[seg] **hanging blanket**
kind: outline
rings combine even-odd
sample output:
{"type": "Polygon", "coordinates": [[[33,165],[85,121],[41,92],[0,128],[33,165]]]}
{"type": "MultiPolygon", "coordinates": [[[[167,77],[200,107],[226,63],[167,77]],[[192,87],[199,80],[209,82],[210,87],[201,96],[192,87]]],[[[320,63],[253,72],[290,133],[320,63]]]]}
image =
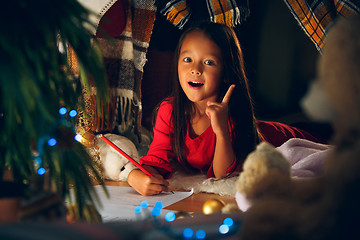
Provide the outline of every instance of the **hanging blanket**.
{"type": "Polygon", "coordinates": [[[225,24],[232,27],[239,24],[248,17],[250,11],[249,6],[248,0],[195,0],[173,0],[171,1],[157,0],[156,3],[159,8],[161,13],[166,16],[167,20],[180,29],[183,29],[184,25],[191,19],[202,20],[206,20],[219,23],[225,24]],[[207,15],[201,12],[202,9],[207,10],[207,15]]]}
{"type": "Polygon", "coordinates": [[[360,2],[357,0],[284,0],[284,1],[299,24],[304,31],[307,35],[313,42],[318,50],[321,52],[321,48],[323,47],[326,36],[329,29],[333,24],[336,19],[340,16],[344,17],[349,16],[360,15],[360,2]]]}
{"type": "Polygon", "coordinates": [[[91,116],[93,122],[92,127],[94,132],[114,132],[122,134],[125,132],[132,132],[136,134],[140,141],[141,117],[141,82],[143,74],[143,69],[146,62],[146,55],[150,40],[156,13],[155,0],[92,0],[88,1],[80,0],[98,15],[93,19],[97,27],[96,35],[100,44],[110,88],[110,96],[111,98],[109,106],[103,106],[105,114],[91,116]]]}

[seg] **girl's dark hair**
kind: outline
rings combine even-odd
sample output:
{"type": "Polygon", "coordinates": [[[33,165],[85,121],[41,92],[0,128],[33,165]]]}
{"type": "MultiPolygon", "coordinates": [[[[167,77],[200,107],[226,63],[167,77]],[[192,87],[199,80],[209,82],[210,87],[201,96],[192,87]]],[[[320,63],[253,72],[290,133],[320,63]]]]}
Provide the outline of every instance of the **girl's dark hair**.
{"type": "Polygon", "coordinates": [[[174,130],[173,143],[175,153],[183,165],[189,166],[186,160],[183,152],[187,126],[189,124],[192,111],[192,103],[187,97],[181,87],[178,78],[178,73],[177,66],[183,39],[191,32],[200,31],[207,35],[222,51],[223,67],[223,78],[220,87],[220,101],[223,97],[231,84],[236,84],[229,103],[229,113],[231,121],[231,133],[233,148],[239,163],[243,161],[250,152],[254,150],[259,141],[259,135],[256,125],[256,120],[254,115],[252,99],[249,92],[248,80],[245,73],[244,63],[242,51],[237,37],[233,29],[223,24],[208,22],[204,22],[193,26],[184,31],[179,40],[175,54],[174,89],[173,112],[172,114],[174,130]]]}

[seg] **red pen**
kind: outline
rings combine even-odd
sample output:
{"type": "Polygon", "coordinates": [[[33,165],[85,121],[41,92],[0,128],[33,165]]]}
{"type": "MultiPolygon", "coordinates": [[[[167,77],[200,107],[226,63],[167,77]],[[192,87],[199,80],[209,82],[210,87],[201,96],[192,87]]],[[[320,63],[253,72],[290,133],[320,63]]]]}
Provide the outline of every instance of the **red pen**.
{"type": "MultiPolygon", "coordinates": [[[[102,134],[98,136],[112,147],[126,158],[134,164],[142,171],[147,175],[150,176],[154,176],[142,166],[136,161],[127,154],[112,142],[107,138],[103,135],[102,134]]],[[[173,190],[172,192],[171,190],[170,192],[174,194],[173,190]]]]}

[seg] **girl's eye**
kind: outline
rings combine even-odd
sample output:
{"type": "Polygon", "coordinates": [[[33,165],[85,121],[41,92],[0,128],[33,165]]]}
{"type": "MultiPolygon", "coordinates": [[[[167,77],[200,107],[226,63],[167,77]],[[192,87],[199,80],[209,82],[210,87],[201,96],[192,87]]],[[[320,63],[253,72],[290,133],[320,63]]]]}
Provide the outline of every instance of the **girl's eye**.
{"type": "Polygon", "coordinates": [[[211,60],[206,60],[204,63],[207,65],[215,65],[215,62],[211,60]]]}
{"type": "Polygon", "coordinates": [[[185,62],[191,62],[192,61],[191,58],[187,57],[186,57],[182,60],[185,62]]]}

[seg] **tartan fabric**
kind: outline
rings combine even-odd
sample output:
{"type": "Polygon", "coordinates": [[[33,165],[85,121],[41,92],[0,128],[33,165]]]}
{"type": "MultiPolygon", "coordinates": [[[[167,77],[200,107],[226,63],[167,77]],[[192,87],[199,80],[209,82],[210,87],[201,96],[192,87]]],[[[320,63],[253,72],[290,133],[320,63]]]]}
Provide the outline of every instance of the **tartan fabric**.
{"type": "MultiPolygon", "coordinates": [[[[147,60],[146,55],[151,36],[156,14],[155,0],[110,0],[104,1],[92,0],[88,1],[82,0],[91,9],[97,13],[94,23],[97,24],[96,34],[103,56],[104,63],[110,90],[110,104],[107,106],[100,106],[103,110],[100,117],[94,110],[96,106],[95,100],[90,102],[91,108],[89,111],[92,120],[91,129],[94,132],[110,132],[122,134],[133,134],[137,135],[139,141],[141,141],[141,113],[142,109],[141,98],[141,82],[143,75],[143,69],[147,60]],[[120,18],[118,14],[123,15],[125,14],[126,18],[120,18]],[[105,33],[109,38],[104,38],[101,33],[105,33]],[[104,26],[106,29],[99,30],[99,26],[104,26]],[[126,22],[119,22],[118,19],[125,19],[126,22]]],[[[92,100],[94,96],[87,96],[92,100]]]]}
{"type": "Polygon", "coordinates": [[[317,49],[321,52],[328,31],[334,23],[335,20],[339,17],[345,17],[352,16],[360,14],[360,1],[356,0],[284,0],[284,1],[299,24],[306,34],[311,40],[315,45],[317,49]]]}
{"type": "Polygon", "coordinates": [[[160,11],[160,13],[166,16],[168,21],[180,29],[182,29],[187,22],[191,14],[189,11],[188,7],[185,0],[173,0],[169,2],[168,2],[164,8],[160,11]]]}
{"type": "Polygon", "coordinates": [[[248,0],[191,0],[173,0],[169,1],[159,0],[156,3],[160,10],[160,13],[166,16],[167,20],[180,29],[183,29],[184,25],[188,22],[193,18],[197,20],[206,20],[219,23],[225,24],[228,26],[233,27],[239,24],[248,17],[250,12],[249,8],[249,4],[248,0]],[[204,19],[199,19],[199,17],[194,15],[199,14],[199,9],[204,8],[202,7],[206,6],[207,13],[204,19]]]}
{"type": "Polygon", "coordinates": [[[249,12],[248,1],[241,1],[229,0],[225,1],[215,0],[206,0],[208,11],[210,18],[211,21],[214,22],[221,23],[232,27],[237,25],[241,23],[242,19],[245,19],[249,14],[249,12]]]}
{"type": "Polygon", "coordinates": [[[132,130],[141,140],[141,112],[142,108],[141,103],[141,82],[143,74],[143,69],[146,62],[146,55],[149,44],[155,18],[156,8],[153,1],[149,0],[128,0],[127,9],[127,16],[125,28],[121,35],[110,39],[99,38],[100,45],[102,50],[107,75],[109,80],[111,100],[111,106],[108,106],[108,115],[105,117],[106,121],[102,121],[103,124],[94,129],[97,132],[106,130],[123,134],[132,130]]]}

